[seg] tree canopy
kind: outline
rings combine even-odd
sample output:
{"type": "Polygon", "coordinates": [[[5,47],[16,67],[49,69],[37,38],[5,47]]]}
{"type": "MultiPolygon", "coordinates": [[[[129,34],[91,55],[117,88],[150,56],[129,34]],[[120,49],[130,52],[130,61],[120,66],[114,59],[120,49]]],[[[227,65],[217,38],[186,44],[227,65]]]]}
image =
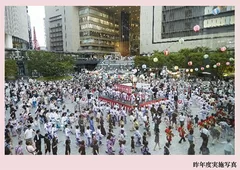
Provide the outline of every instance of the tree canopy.
{"type": "MultiPolygon", "coordinates": [[[[142,65],[145,64],[147,65],[147,68],[162,68],[163,66],[167,66],[169,70],[175,71],[173,66],[177,66],[180,68],[184,68],[193,69],[198,68],[199,72],[201,71],[201,67],[204,67],[204,71],[210,72],[216,75],[222,77],[223,73],[230,72],[234,72],[234,61],[231,61],[230,58],[234,58],[234,52],[230,51],[227,51],[223,52],[218,49],[214,51],[210,51],[209,48],[205,47],[196,47],[198,48],[190,49],[183,49],[177,52],[173,52],[171,53],[167,56],[165,56],[163,52],[155,51],[154,51],[153,55],[149,57],[147,56],[139,56],[135,57],[135,66],[142,69],[142,65]],[[217,64],[218,62],[221,65],[215,68],[213,66],[217,64]],[[155,57],[159,60],[156,62],[152,61],[155,57]],[[192,61],[192,65],[190,67],[188,64],[189,61],[192,61]],[[205,53],[206,54],[210,57],[204,58],[205,53]],[[231,65],[226,65],[227,62],[231,63],[229,64],[231,65]],[[209,68],[206,68],[207,65],[209,65],[209,68]]],[[[195,70],[193,74],[196,74],[195,70]]]]}
{"type": "Polygon", "coordinates": [[[74,62],[72,57],[71,56],[67,56],[62,54],[58,54],[50,52],[42,51],[29,51],[28,54],[30,60],[27,61],[27,64],[29,72],[30,73],[36,70],[39,74],[45,77],[56,76],[62,76],[73,71],[74,62]]]}
{"type": "Polygon", "coordinates": [[[5,62],[5,79],[12,79],[16,78],[17,74],[17,65],[16,60],[6,59],[5,62]]]}

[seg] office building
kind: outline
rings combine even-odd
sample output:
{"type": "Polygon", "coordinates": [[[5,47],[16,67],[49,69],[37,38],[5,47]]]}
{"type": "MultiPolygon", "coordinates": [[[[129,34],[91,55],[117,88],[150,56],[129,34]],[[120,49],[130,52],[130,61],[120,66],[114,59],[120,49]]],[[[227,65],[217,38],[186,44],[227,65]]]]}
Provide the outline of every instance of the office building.
{"type": "MultiPolygon", "coordinates": [[[[27,15],[28,17],[28,29],[29,41],[29,45],[28,49],[33,49],[33,44],[32,37],[32,33],[31,22],[29,14],[27,15]]],[[[27,8],[27,14],[28,12],[28,6],[27,8]]]]}
{"type": "Polygon", "coordinates": [[[27,8],[26,6],[5,6],[5,48],[9,48],[9,49],[13,48],[24,49],[28,49],[29,47],[29,32],[27,8]]]}
{"type": "Polygon", "coordinates": [[[140,41],[139,37],[140,31],[139,21],[140,7],[125,7],[111,6],[107,7],[101,6],[97,6],[93,7],[89,6],[77,6],[73,7],[69,6],[45,6],[45,23],[46,41],[47,49],[51,51],[77,52],[91,56],[102,56],[109,53],[118,52],[125,56],[128,55],[134,55],[139,53],[139,45],[140,41]]]}
{"type": "Polygon", "coordinates": [[[234,13],[235,9],[234,6],[220,6],[220,13],[216,15],[213,14],[213,10],[218,7],[214,6],[142,6],[140,14],[140,53],[152,53],[156,50],[161,51],[167,49],[171,52],[176,52],[183,48],[193,48],[201,46],[206,46],[214,50],[223,46],[225,46],[228,48],[234,48],[234,37],[235,17],[234,13]],[[200,31],[194,33],[193,26],[200,25],[200,31]],[[183,45],[178,42],[180,38],[184,39],[183,45]]]}

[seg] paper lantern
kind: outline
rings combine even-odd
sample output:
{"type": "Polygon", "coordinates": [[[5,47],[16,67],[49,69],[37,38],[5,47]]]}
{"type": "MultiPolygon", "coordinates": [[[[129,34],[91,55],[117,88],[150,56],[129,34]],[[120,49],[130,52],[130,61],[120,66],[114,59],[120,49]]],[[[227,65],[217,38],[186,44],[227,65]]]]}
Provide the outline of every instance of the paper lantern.
{"type": "Polygon", "coordinates": [[[221,47],[221,49],[219,49],[223,52],[226,51],[226,47],[221,47]]]}
{"type": "Polygon", "coordinates": [[[230,62],[226,62],[226,65],[229,66],[230,64],[230,62]]]}
{"type": "Polygon", "coordinates": [[[178,70],[178,66],[175,66],[174,69],[177,70],[178,70]]]}
{"type": "Polygon", "coordinates": [[[217,65],[213,65],[213,68],[217,68],[217,65]]]}
{"type": "Polygon", "coordinates": [[[204,59],[206,59],[210,56],[207,54],[206,54],[204,55],[204,59]]]}
{"type": "Polygon", "coordinates": [[[192,61],[189,61],[188,64],[190,66],[192,66],[192,61]]]}
{"type": "Polygon", "coordinates": [[[189,69],[186,69],[186,72],[189,72],[189,69]]]}
{"type": "Polygon", "coordinates": [[[234,58],[229,58],[229,61],[234,61],[234,58]]]}
{"type": "Polygon", "coordinates": [[[190,72],[193,72],[193,69],[190,69],[190,72]]]}
{"type": "Polygon", "coordinates": [[[201,67],[202,72],[204,69],[204,67],[201,67]]]}
{"type": "Polygon", "coordinates": [[[153,60],[154,62],[158,62],[158,58],[155,57],[153,60]]]}
{"type": "Polygon", "coordinates": [[[167,56],[169,55],[169,51],[167,50],[168,49],[164,50],[164,55],[167,56]]]}
{"type": "Polygon", "coordinates": [[[195,68],[195,71],[198,71],[198,68],[195,68]]]}
{"type": "Polygon", "coordinates": [[[206,64],[206,68],[209,68],[211,66],[207,65],[206,64]]]}
{"type": "Polygon", "coordinates": [[[216,15],[220,13],[220,8],[218,7],[214,9],[213,9],[212,13],[213,11],[213,15],[216,15]]]}
{"type": "Polygon", "coordinates": [[[193,28],[194,32],[199,32],[200,30],[200,26],[199,25],[195,25],[193,28]]]}
{"type": "Polygon", "coordinates": [[[180,44],[183,44],[184,43],[184,39],[182,38],[180,38],[179,41],[180,44]]]}
{"type": "Polygon", "coordinates": [[[219,67],[221,64],[218,62],[216,65],[219,67]]]}
{"type": "Polygon", "coordinates": [[[147,65],[146,67],[146,64],[143,64],[142,67],[144,69],[146,69],[147,65]]]}

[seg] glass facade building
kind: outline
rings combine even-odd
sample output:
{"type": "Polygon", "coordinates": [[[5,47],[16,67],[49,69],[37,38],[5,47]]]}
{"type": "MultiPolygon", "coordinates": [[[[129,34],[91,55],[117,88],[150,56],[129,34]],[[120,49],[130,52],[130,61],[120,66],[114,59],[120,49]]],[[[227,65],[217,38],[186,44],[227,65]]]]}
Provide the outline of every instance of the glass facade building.
{"type": "Polygon", "coordinates": [[[235,40],[235,6],[141,6],[141,10],[140,21],[141,25],[140,34],[140,54],[146,54],[144,53],[151,54],[156,50],[163,51],[167,49],[171,52],[176,52],[184,48],[193,48],[206,46],[212,50],[216,50],[216,49],[224,46],[231,50],[235,48],[234,46],[235,40]],[[194,31],[193,29],[195,25],[199,25],[200,29],[199,31],[194,31]],[[184,38],[184,43],[179,43],[180,38],[184,38]],[[218,11],[218,13],[214,12],[218,11]]]}
{"type": "Polygon", "coordinates": [[[106,54],[110,54],[114,52],[120,52],[123,56],[139,54],[140,32],[139,22],[140,8],[139,6],[130,7],[112,6],[77,6],[73,7],[67,6],[49,6],[45,8],[45,23],[46,41],[48,50],[53,51],[76,52],[80,52],[86,54],[89,56],[97,56],[102,57],[106,54]]]}
{"type": "Polygon", "coordinates": [[[105,12],[93,7],[86,7],[79,10],[80,38],[80,50],[90,52],[88,51],[97,52],[104,52],[106,53],[115,51],[116,42],[119,38],[119,25],[118,20],[114,19],[114,17],[105,12]]]}

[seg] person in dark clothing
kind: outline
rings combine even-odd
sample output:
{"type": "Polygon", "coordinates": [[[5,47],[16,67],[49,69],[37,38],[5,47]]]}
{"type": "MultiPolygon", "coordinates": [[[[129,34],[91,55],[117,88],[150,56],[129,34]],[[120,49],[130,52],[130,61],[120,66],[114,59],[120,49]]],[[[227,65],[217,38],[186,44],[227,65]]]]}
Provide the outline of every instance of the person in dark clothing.
{"type": "Polygon", "coordinates": [[[80,143],[80,146],[79,151],[80,155],[86,155],[85,147],[85,143],[83,139],[80,143]]]}
{"type": "Polygon", "coordinates": [[[155,141],[154,151],[155,151],[157,144],[160,150],[161,149],[160,146],[159,138],[160,134],[160,130],[158,128],[155,133],[155,137],[154,141],[155,141]]]}
{"type": "Polygon", "coordinates": [[[147,133],[145,131],[143,134],[142,140],[143,146],[147,141],[147,133]]]}
{"type": "Polygon", "coordinates": [[[159,128],[159,126],[161,122],[161,117],[155,116],[154,119],[154,133],[156,133],[159,128]]]}
{"type": "Polygon", "coordinates": [[[172,127],[176,126],[175,127],[176,130],[177,128],[177,118],[178,114],[177,116],[177,110],[175,110],[172,115],[172,121],[171,119],[172,127]]]}
{"type": "Polygon", "coordinates": [[[85,132],[84,120],[82,115],[80,115],[78,123],[79,125],[81,134],[83,135],[85,132]]]}
{"type": "Polygon", "coordinates": [[[102,116],[100,118],[100,126],[101,134],[104,136],[106,136],[106,131],[104,127],[104,120],[102,116]]]}
{"type": "Polygon", "coordinates": [[[207,141],[203,141],[202,145],[201,145],[199,154],[203,153],[201,154],[203,155],[209,155],[209,150],[207,146],[207,141]]]}
{"type": "Polygon", "coordinates": [[[229,116],[232,111],[233,106],[231,101],[230,99],[227,105],[228,114],[229,116]]]}
{"type": "Polygon", "coordinates": [[[149,153],[148,143],[147,140],[144,144],[144,145],[141,149],[142,154],[145,155],[151,155],[150,151],[149,153]]]}
{"type": "Polygon", "coordinates": [[[54,136],[52,140],[52,149],[53,155],[57,155],[58,145],[59,141],[58,143],[58,138],[57,138],[54,136]]]}
{"type": "Polygon", "coordinates": [[[42,155],[41,144],[41,139],[42,139],[46,138],[44,136],[40,134],[40,130],[38,130],[37,129],[36,134],[34,138],[35,145],[36,147],[36,151],[38,155],[42,155]]]}
{"type": "Polygon", "coordinates": [[[68,137],[68,139],[66,139],[65,144],[65,155],[70,155],[71,154],[71,150],[70,143],[71,145],[71,141],[68,137]]]}
{"type": "Polygon", "coordinates": [[[152,119],[157,112],[153,104],[152,107],[150,110],[152,117],[152,119]]]}
{"type": "Polygon", "coordinates": [[[195,127],[198,126],[199,119],[197,114],[194,119],[195,123],[195,127]]]}
{"type": "Polygon", "coordinates": [[[95,140],[92,147],[93,149],[93,155],[98,155],[99,153],[99,149],[98,142],[99,141],[95,140]]]}
{"type": "Polygon", "coordinates": [[[44,140],[45,150],[45,156],[47,153],[48,152],[50,156],[51,150],[51,142],[48,136],[48,134],[45,134],[44,140]]]}
{"type": "Polygon", "coordinates": [[[189,148],[188,151],[188,155],[195,155],[195,149],[194,151],[195,144],[192,143],[189,148]]]}
{"type": "Polygon", "coordinates": [[[163,113],[163,110],[160,104],[157,109],[157,114],[161,117],[163,113]]]}
{"type": "Polygon", "coordinates": [[[6,125],[5,130],[5,141],[7,139],[11,139],[10,132],[9,127],[10,129],[10,125],[6,125]]]}
{"type": "Polygon", "coordinates": [[[135,149],[135,145],[134,136],[131,136],[131,152],[132,152],[136,153],[135,149]]]}
{"type": "Polygon", "coordinates": [[[7,138],[5,142],[5,155],[12,155],[12,151],[11,140],[10,138],[7,138]]]}
{"type": "Polygon", "coordinates": [[[169,146],[170,146],[168,142],[167,142],[164,147],[164,155],[170,155],[169,146]]]}

